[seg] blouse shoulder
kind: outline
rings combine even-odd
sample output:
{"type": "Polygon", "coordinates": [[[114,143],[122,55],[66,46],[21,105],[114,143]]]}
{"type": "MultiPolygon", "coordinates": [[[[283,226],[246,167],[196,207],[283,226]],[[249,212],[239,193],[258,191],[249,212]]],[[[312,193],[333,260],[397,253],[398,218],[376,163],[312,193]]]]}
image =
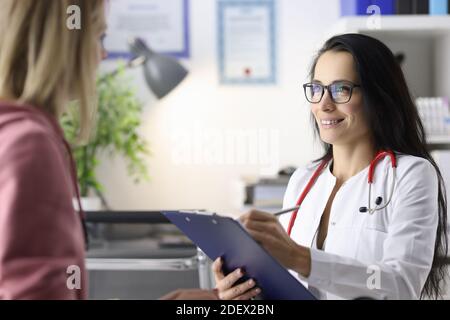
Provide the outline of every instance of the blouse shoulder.
{"type": "Polygon", "coordinates": [[[51,128],[51,124],[43,117],[37,114],[29,113],[21,113],[19,112],[8,117],[0,118],[0,154],[9,155],[12,150],[16,150],[19,152],[26,150],[31,152],[35,152],[33,156],[38,156],[39,154],[43,154],[42,149],[48,149],[50,147],[54,152],[58,146],[58,138],[51,128]]]}

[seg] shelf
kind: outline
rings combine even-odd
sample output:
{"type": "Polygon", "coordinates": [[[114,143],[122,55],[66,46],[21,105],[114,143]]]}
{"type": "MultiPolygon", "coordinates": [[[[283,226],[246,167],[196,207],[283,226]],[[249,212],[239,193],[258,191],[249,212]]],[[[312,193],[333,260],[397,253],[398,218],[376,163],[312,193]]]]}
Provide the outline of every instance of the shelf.
{"type": "Polygon", "coordinates": [[[361,33],[378,39],[387,45],[394,54],[402,53],[407,55],[402,67],[413,97],[442,96],[450,97],[450,48],[450,16],[409,15],[374,16],[356,16],[340,18],[328,32],[327,39],[334,35],[348,33],[361,33]],[[380,29],[373,28],[373,19],[379,19],[380,29]]]}
{"type": "Polygon", "coordinates": [[[428,144],[449,144],[450,146],[450,136],[429,136],[427,140],[428,144]]]}
{"type": "Polygon", "coordinates": [[[450,16],[409,15],[380,16],[380,29],[371,28],[370,26],[371,16],[364,16],[346,17],[339,20],[333,31],[339,33],[353,32],[362,33],[367,33],[371,34],[376,33],[384,33],[395,34],[410,35],[414,37],[421,36],[438,36],[450,34],[450,16]]]}

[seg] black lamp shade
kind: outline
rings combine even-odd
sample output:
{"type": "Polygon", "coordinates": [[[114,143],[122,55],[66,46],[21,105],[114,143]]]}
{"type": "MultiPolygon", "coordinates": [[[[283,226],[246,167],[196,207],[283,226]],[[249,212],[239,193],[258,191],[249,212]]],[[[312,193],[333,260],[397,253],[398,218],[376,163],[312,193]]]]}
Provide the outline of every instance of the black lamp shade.
{"type": "Polygon", "coordinates": [[[170,57],[159,54],[149,48],[142,39],[137,38],[130,40],[130,47],[132,52],[137,56],[141,56],[145,57],[145,61],[143,65],[145,78],[148,86],[159,99],[161,99],[176,87],[186,76],[188,72],[178,61],[170,57]]]}

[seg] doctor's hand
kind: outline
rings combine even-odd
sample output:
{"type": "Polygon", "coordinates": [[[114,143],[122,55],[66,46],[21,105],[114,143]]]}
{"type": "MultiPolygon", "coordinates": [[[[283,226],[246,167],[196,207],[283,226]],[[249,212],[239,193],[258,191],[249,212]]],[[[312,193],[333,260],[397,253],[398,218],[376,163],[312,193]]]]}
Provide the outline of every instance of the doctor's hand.
{"type": "Polygon", "coordinates": [[[292,240],[279,222],[276,216],[270,213],[267,213],[255,210],[251,210],[251,211],[241,216],[239,220],[253,238],[285,267],[299,273],[305,277],[309,277],[311,266],[311,258],[309,249],[299,245],[292,240]]]}
{"type": "Polygon", "coordinates": [[[244,274],[242,269],[237,269],[225,276],[222,269],[223,263],[220,257],[214,261],[212,267],[215,278],[216,286],[218,297],[222,300],[249,300],[258,295],[262,291],[258,288],[255,288],[255,282],[252,278],[240,284],[235,284],[244,274]]]}

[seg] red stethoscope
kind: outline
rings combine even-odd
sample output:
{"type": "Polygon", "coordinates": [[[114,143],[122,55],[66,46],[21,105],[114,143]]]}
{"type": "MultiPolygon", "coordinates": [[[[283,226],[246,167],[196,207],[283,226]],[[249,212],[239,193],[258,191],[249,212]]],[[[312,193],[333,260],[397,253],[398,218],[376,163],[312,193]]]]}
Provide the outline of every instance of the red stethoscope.
{"type": "MultiPolygon", "coordinates": [[[[393,151],[379,151],[375,157],[371,162],[369,167],[368,180],[369,187],[368,198],[368,207],[360,207],[359,210],[362,213],[366,213],[373,214],[375,211],[383,209],[389,204],[392,198],[395,185],[396,176],[396,172],[397,162],[396,157],[393,151]],[[373,209],[371,206],[371,192],[373,181],[375,168],[378,162],[386,156],[389,156],[390,158],[393,176],[390,193],[388,201],[382,206],[380,206],[383,200],[381,196],[377,197],[375,201],[375,206],[373,209]]],[[[323,160],[314,172],[306,186],[300,195],[296,204],[297,209],[293,213],[290,219],[287,232],[290,237],[293,226],[296,220],[298,211],[304,199],[311,189],[318,177],[320,175],[331,159],[331,157],[323,160]]]]}

